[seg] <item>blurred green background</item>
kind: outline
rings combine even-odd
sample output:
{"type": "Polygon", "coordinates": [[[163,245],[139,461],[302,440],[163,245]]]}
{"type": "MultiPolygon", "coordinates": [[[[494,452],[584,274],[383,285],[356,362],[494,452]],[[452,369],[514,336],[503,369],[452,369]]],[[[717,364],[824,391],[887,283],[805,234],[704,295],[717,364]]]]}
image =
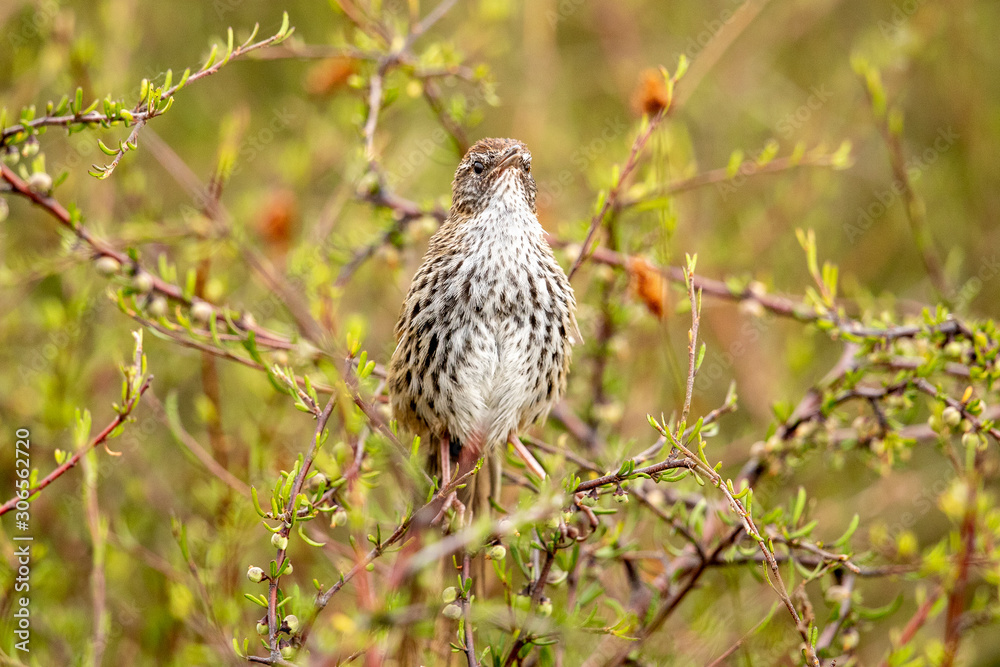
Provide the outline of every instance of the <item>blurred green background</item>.
{"type": "MultiPolygon", "coordinates": [[[[810,280],[794,229],[814,228],[822,258],[839,264],[848,312],[915,312],[938,299],[919,258],[881,137],[851,58],[860,55],[880,70],[890,102],[904,117],[902,146],[950,285],[946,298],[973,318],[997,314],[1000,177],[995,154],[1000,134],[1000,4],[986,0],[953,2],[832,0],[661,2],[653,0],[472,0],[458,3],[414,48],[487,66],[497,99],[460,80],[441,79],[441,91],[470,137],[515,136],[532,148],[542,225],[563,240],[580,242],[613,165],[624,162],[638,126],[636,97],[644,71],[662,65],[673,71],[682,53],[694,62],[678,89],[678,106],[655,137],[640,182],[668,182],[758,156],[773,141],[785,157],[799,144],[832,152],[849,140],[853,164],[845,170],[806,166],[682,192],[661,207],[626,211],[617,221],[619,250],[673,265],[698,252],[700,275],[757,279],[774,292],[801,294],[810,280]]],[[[125,139],[122,128],[73,134],[53,128],[41,138],[49,174],[69,173],[55,196],[79,206],[92,233],[139,249],[150,268],[163,252],[182,269],[203,266],[211,299],[251,312],[265,326],[290,332],[290,317],[239,257],[233,239],[259,249],[300,284],[318,318],[342,339],[346,330],[363,329],[368,353],[383,363],[393,348],[392,325],[433,223],[413,224],[397,245],[377,252],[341,291],[328,288],[353,253],[392,225],[391,216],[356,199],[365,164],[360,136],[366,100],[353,84],[370,71],[370,63],[301,57],[300,46],[340,47],[356,38],[336,3],[221,0],[202,2],[7,0],[0,7],[0,103],[11,115],[82,87],[86,98],[138,99],[138,82],[199,65],[232,25],[241,40],[258,21],[263,37],[276,31],[286,10],[297,31],[291,43],[232,64],[181,91],[169,113],[151,122],[110,180],[88,177],[90,163],[106,163],[96,139],[125,139]],[[228,141],[237,167],[222,196],[232,230],[218,235],[197,213],[198,197],[228,141]]],[[[231,636],[251,636],[257,610],[244,600],[246,565],[273,557],[250,503],[223,486],[177,443],[149,405],[113,447],[122,457],[96,456],[100,509],[109,533],[106,569],[110,628],[104,664],[218,664],[231,658],[231,636]],[[204,581],[195,584],[171,533],[171,516],[183,521],[204,581]],[[203,610],[197,586],[207,585],[214,608],[203,610]],[[229,634],[203,623],[208,613],[229,634]]],[[[48,472],[55,448],[70,449],[74,408],[88,407],[102,428],[118,395],[117,364],[130,354],[134,324],[105,297],[106,283],[39,210],[9,196],[10,215],[0,228],[0,434],[9,444],[17,427],[31,428],[34,465],[48,472]]],[[[810,328],[706,298],[702,334],[709,344],[693,411],[699,415],[719,405],[732,378],[738,384],[741,410],[723,421],[719,456],[736,470],[754,442],[766,438],[774,402],[795,401],[835,363],[841,347],[810,328]]],[[[308,443],[313,426],[256,371],[217,362],[221,407],[205,397],[205,369],[199,353],[147,336],[147,355],[160,401],[175,393],[183,423],[242,481],[266,488],[308,443]]],[[[652,440],[645,414],[674,411],[683,397],[688,315],[656,318],[613,276],[618,325],[605,399],[591,401],[592,348],[576,355],[569,403],[610,437],[609,461],[652,440]]],[[[70,471],[34,503],[33,651],[26,664],[86,663],[91,626],[91,542],[83,507],[80,471],[70,471]]],[[[945,520],[913,499],[944,479],[939,459],[923,451],[891,478],[849,456],[840,475],[819,459],[759,495],[764,505],[784,502],[801,484],[823,502],[812,508],[834,539],[857,511],[864,531],[914,530],[921,543],[941,535],[945,520]]],[[[402,75],[392,76],[374,144],[394,191],[421,204],[447,206],[452,174],[460,156],[419,94],[402,75]]],[[[662,641],[665,656],[683,641],[682,624],[704,637],[704,650],[669,664],[704,664],[759,619],[753,599],[717,632],[704,629],[712,613],[705,595],[685,610],[662,641]]],[[[584,338],[595,339],[603,270],[587,265],[575,281],[584,338]]],[[[2,650],[13,656],[9,630],[13,542],[1,539],[2,650]]],[[[964,664],[992,665],[1000,654],[998,639],[973,631],[964,664]]],[[[0,498],[13,495],[12,446],[0,447],[0,498]]],[[[892,601],[900,582],[879,580],[865,590],[872,605],[892,601]]],[[[868,664],[882,656],[888,625],[874,624],[868,664]]],[[[735,579],[720,575],[712,583],[733,599],[748,595],[735,579]]],[[[399,0],[376,8],[402,25],[408,4],[399,0]]],[[[331,578],[318,557],[302,554],[309,577],[331,578]]],[[[561,428],[551,423],[541,433],[555,440],[561,428]]],[[[685,297],[675,290],[668,311],[685,297]]]]}

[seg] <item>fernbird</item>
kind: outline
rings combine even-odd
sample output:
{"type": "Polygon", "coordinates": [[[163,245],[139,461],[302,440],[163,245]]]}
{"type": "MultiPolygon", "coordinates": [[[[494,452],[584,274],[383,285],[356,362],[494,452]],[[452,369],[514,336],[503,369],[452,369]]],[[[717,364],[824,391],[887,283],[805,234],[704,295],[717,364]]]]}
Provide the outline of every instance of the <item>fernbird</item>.
{"type": "Polygon", "coordinates": [[[535,210],[536,185],[531,172],[531,154],[520,140],[489,138],[472,145],[460,163],[453,178],[451,212],[434,235],[404,301],[395,331],[398,343],[390,363],[387,383],[393,415],[401,426],[437,446],[437,459],[432,453],[429,464],[439,472],[443,488],[451,478],[468,472],[485,455],[484,467],[472,482],[476,489],[469,494],[480,508],[499,492],[500,453],[508,442],[536,475],[544,478],[545,472],[517,436],[533,423],[544,418],[565,391],[573,344],[582,342],[575,315],[576,304],[572,287],[547,242],[535,210]]]}

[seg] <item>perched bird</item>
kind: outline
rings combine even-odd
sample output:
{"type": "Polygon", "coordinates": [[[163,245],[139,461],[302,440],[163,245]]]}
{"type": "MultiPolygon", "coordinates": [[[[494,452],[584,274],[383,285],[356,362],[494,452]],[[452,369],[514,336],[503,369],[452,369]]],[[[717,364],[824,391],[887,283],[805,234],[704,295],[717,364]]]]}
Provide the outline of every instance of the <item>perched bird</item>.
{"type": "Polygon", "coordinates": [[[394,416],[402,427],[437,445],[437,459],[431,455],[431,466],[438,468],[444,486],[452,476],[469,471],[485,455],[486,465],[473,482],[487,499],[499,489],[500,453],[508,442],[536,475],[544,478],[545,472],[518,438],[518,434],[545,416],[565,391],[572,345],[582,341],[575,316],[576,304],[572,288],[546,240],[535,209],[536,186],[531,171],[531,154],[521,141],[491,138],[478,141],[465,155],[454,174],[451,213],[430,240],[428,251],[409,288],[395,331],[398,343],[391,360],[387,384],[394,416]]]}

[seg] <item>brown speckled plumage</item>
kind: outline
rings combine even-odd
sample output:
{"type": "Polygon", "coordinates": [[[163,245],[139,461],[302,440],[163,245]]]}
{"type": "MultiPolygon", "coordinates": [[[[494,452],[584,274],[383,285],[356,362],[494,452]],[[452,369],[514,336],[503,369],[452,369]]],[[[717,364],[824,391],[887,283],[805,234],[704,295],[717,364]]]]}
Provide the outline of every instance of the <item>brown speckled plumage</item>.
{"type": "Polygon", "coordinates": [[[544,418],[566,388],[572,345],[581,340],[575,317],[575,299],[568,279],[549,248],[535,211],[536,187],[531,172],[531,155],[521,142],[509,139],[483,139],[474,145],[459,164],[453,183],[453,200],[450,215],[433,237],[403,305],[396,329],[398,344],[389,366],[388,387],[394,416],[405,429],[426,439],[449,440],[452,454],[465,461],[497,450],[511,435],[522,432],[535,421],[544,418]]]}

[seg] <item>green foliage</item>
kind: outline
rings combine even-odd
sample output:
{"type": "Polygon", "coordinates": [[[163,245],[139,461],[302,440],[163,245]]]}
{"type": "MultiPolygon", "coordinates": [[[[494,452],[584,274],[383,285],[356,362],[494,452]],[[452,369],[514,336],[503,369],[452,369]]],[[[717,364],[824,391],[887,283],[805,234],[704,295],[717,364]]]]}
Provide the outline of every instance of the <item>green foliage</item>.
{"type": "MultiPolygon", "coordinates": [[[[0,54],[1,277],[4,299],[0,423],[31,432],[30,466],[12,447],[0,453],[5,551],[13,554],[23,511],[31,525],[31,658],[40,664],[142,662],[185,664],[373,661],[391,664],[522,664],[827,664],[948,665],[995,659],[1000,518],[995,491],[1000,340],[992,307],[1000,293],[991,211],[994,128],[981,121],[1000,107],[994,72],[960,61],[969,52],[990,52],[997,15],[982,1],[980,26],[926,4],[844,8],[804,20],[795,6],[663,7],[656,3],[373,2],[293,3],[252,19],[238,2],[195,3],[165,20],[154,5],[136,5],[127,21],[108,3],[31,3],[0,18],[10,39],[0,54]],[[490,516],[471,518],[454,499],[485,467],[445,484],[426,470],[436,446],[399,431],[385,404],[383,383],[399,301],[429,236],[446,214],[449,174],[472,139],[511,133],[533,149],[539,215],[576,290],[585,345],[577,347],[567,401],[523,440],[549,473],[540,480],[509,452],[501,452],[508,477],[490,516]],[[30,511],[17,507],[22,480],[30,511]]],[[[20,660],[10,615],[0,620],[0,650],[20,660]]],[[[0,582],[13,592],[18,569],[9,566],[0,582]]]]}

